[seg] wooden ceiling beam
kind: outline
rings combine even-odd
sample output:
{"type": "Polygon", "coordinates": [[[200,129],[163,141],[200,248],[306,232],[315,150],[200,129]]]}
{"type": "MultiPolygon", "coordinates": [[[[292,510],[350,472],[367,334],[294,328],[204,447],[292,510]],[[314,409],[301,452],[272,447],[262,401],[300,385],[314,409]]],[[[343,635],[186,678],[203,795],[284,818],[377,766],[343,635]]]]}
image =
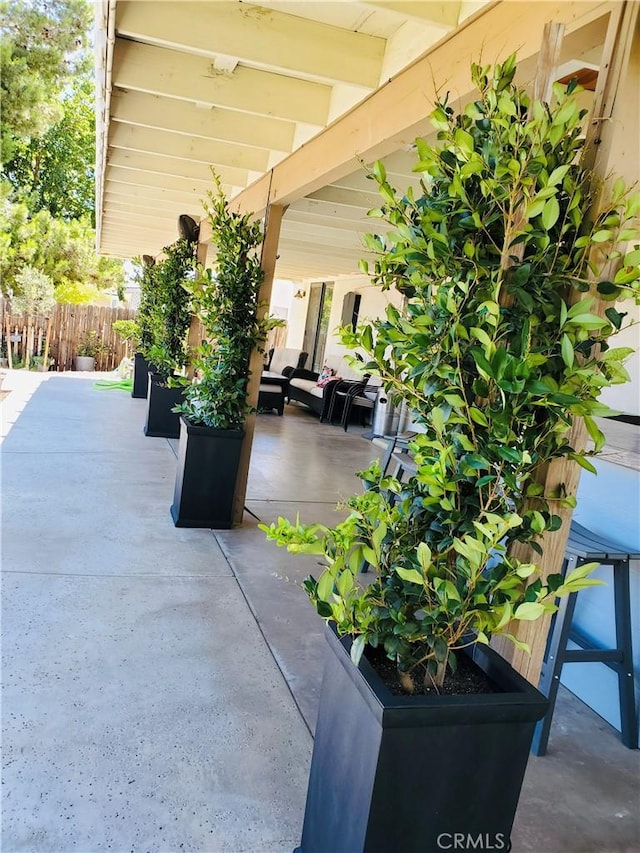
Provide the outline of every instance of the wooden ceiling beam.
{"type": "MultiPolygon", "coordinates": [[[[292,207],[288,207],[285,223],[291,222],[331,228],[340,228],[360,234],[387,231],[391,229],[390,225],[383,220],[365,217],[355,218],[350,219],[328,213],[324,215],[318,212],[311,213],[292,207]]],[[[326,206],[332,209],[337,209],[326,206]]]]}
{"type": "Polygon", "coordinates": [[[299,121],[322,127],[326,125],[330,106],[331,86],[246,67],[239,66],[230,74],[217,71],[208,58],[117,38],[114,50],[113,73],[113,86],[214,106],[224,107],[254,114],[294,121],[299,121]]]}
{"type": "Polygon", "coordinates": [[[123,197],[109,198],[109,213],[119,217],[126,216],[147,217],[151,220],[160,219],[172,220],[176,222],[181,214],[187,214],[197,221],[203,213],[197,204],[187,205],[181,202],[172,204],[165,202],[160,205],[152,200],[141,199],[137,203],[132,200],[126,201],[123,197]]]}
{"type": "Polygon", "coordinates": [[[415,2],[415,0],[364,0],[365,5],[397,13],[405,19],[407,18],[436,24],[450,28],[455,27],[458,23],[460,12],[461,3],[456,0],[445,0],[445,2],[436,2],[432,0],[428,2],[415,2]]]}
{"type": "Polygon", "coordinates": [[[210,166],[228,166],[243,170],[263,172],[269,167],[269,153],[265,148],[242,146],[225,142],[195,138],[183,134],[114,122],[111,127],[108,142],[110,148],[119,148],[127,150],[173,157],[210,166]]]}
{"type": "Polygon", "coordinates": [[[118,3],[116,28],[118,35],[155,45],[210,57],[226,57],[257,68],[272,68],[281,74],[300,75],[375,89],[378,84],[386,43],[384,39],[310,20],[264,7],[228,2],[206,3],[175,1],[155,4],[151,15],[148,2],[118,3]]]}
{"type": "MultiPolygon", "coordinates": [[[[183,159],[160,155],[149,154],[121,149],[110,149],[107,161],[107,166],[116,166],[144,172],[168,175],[183,179],[185,183],[193,179],[202,182],[212,189],[213,185],[210,168],[202,163],[193,163],[183,159]]],[[[234,186],[246,186],[248,179],[248,174],[247,170],[224,166],[218,166],[217,172],[223,183],[234,186]]],[[[107,168],[107,178],[109,173],[107,168]]]]}
{"type": "Polygon", "coordinates": [[[190,193],[150,186],[139,186],[108,180],[105,184],[104,193],[105,199],[111,199],[116,201],[120,199],[133,199],[160,204],[164,203],[190,205],[196,204],[200,205],[202,197],[200,193],[190,193]]]}
{"type": "Polygon", "coordinates": [[[371,187],[372,191],[368,192],[331,185],[323,187],[309,194],[306,198],[329,202],[333,204],[359,208],[367,211],[380,206],[381,200],[380,196],[375,192],[375,184],[368,182],[371,187]]]}
{"type": "Polygon", "coordinates": [[[199,107],[189,102],[141,92],[115,90],[112,95],[111,108],[111,121],[170,131],[206,139],[217,140],[242,145],[259,143],[261,148],[289,153],[292,149],[296,127],[295,122],[244,113],[233,110],[203,105],[199,107]]]}
{"type": "MultiPolygon", "coordinates": [[[[141,171],[131,168],[111,165],[107,170],[105,184],[123,184],[135,188],[144,188],[182,192],[189,194],[198,194],[200,198],[205,198],[208,190],[213,189],[210,174],[208,180],[199,180],[191,178],[155,172],[141,171]]],[[[226,194],[230,194],[232,188],[230,184],[223,185],[226,194]]]]}

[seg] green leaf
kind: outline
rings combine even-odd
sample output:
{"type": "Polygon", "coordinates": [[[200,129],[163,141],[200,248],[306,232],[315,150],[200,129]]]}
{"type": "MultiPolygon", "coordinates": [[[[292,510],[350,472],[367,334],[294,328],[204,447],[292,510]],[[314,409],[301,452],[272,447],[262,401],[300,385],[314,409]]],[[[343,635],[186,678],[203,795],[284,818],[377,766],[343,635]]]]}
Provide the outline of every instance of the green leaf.
{"type": "Polygon", "coordinates": [[[379,183],[383,183],[386,179],[386,170],[384,165],[382,161],[376,161],[373,166],[373,172],[375,176],[379,183]]]}
{"type": "Polygon", "coordinates": [[[445,413],[442,407],[436,406],[431,411],[430,416],[430,420],[437,432],[441,433],[444,428],[446,420],[445,413]]]}
{"type": "Polygon", "coordinates": [[[622,313],[618,312],[615,308],[611,307],[605,310],[605,314],[612,324],[616,329],[616,330],[620,330],[624,317],[627,316],[626,312],[622,313]]]}
{"type": "Polygon", "coordinates": [[[561,350],[562,358],[566,366],[569,368],[573,367],[574,361],[574,350],[570,339],[567,334],[563,334],[561,341],[561,350]]]}
{"type": "Polygon", "coordinates": [[[431,565],[432,559],[432,553],[430,547],[424,542],[418,543],[417,552],[417,557],[422,569],[426,572],[431,565]]]}
{"type": "Polygon", "coordinates": [[[597,315],[589,313],[583,313],[585,314],[580,314],[571,318],[567,321],[577,326],[587,329],[598,329],[607,325],[606,320],[605,320],[597,315]]]}
{"type": "Polygon", "coordinates": [[[381,550],[381,545],[387,533],[387,525],[382,521],[380,521],[372,534],[371,539],[374,549],[378,555],[381,550]]]}
{"type": "Polygon", "coordinates": [[[336,585],[339,593],[343,598],[354,588],[354,577],[352,573],[349,569],[344,569],[338,577],[336,585]]]}
{"type": "Polygon", "coordinates": [[[516,449],[505,446],[499,446],[496,450],[497,454],[503,459],[512,463],[516,464],[520,464],[522,461],[522,454],[516,449]]]}
{"type": "Polygon", "coordinates": [[[366,642],[364,635],[359,635],[353,640],[350,651],[350,657],[355,666],[358,666],[365,648],[366,642]]]}
{"type": "Polygon", "coordinates": [[[454,134],[454,139],[455,143],[461,150],[461,151],[467,155],[471,155],[474,150],[474,140],[472,135],[460,128],[457,128],[454,134]]]}
{"type": "Polygon", "coordinates": [[[517,607],[514,613],[515,618],[522,621],[533,621],[541,617],[545,611],[545,607],[543,604],[536,602],[524,602],[517,607]]]}
{"type": "Polygon", "coordinates": [[[560,211],[558,200],[554,197],[551,197],[546,203],[541,215],[541,221],[543,226],[546,230],[550,230],[557,221],[559,217],[560,211]]]}
{"type": "Polygon", "coordinates": [[[404,580],[412,584],[423,585],[424,579],[421,573],[415,569],[406,569],[398,566],[395,570],[398,575],[404,580]]]}
{"type": "Polygon", "coordinates": [[[445,640],[441,637],[437,637],[434,643],[434,651],[437,662],[443,663],[447,659],[448,655],[448,646],[445,640]]]}
{"type": "Polygon", "coordinates": [[[548,185],[554,186],[561,183],[566,175],[570,168],[570,164],[565,164],[554,169],[549,177],[548,185]]]}
{"type": "Polygon", "coordinates": [[[532,219],[540,215],[544,209],[546,204],[546,199],[542,198],[536,198],[531,202],[529,203],[526,209],[526,219],[532,219]]]}
{"type": "Polygon", "coordinates": [[[594,449],[597,454],[604,446],[606,439],[604,434],[593,419],[588,416],[584,416],[583,419],[589,435],[594,443],[594,449]]]}
{"type": "Polygon", "coordinates": [[[576,462],[579,466],[588,471],[594,474],[598,474],[597,470],[594,465],[585,458],[582,454],[570,453],[569,458],[576,462]]]}
{"type": "Polygon", "coordinates": [[[319,579],[317,587],[317,595],[320,600],[328,602],[332,597],[334,586],[334,578],[330,571],[327,569],[322,574],[319,579]]]}
{"type": "Polygon", "coordinates": [[[479,425],[484,427],[488,426],[488,421],[486,417],[482,411],[477,408],[472,406],[469,410],[469,414],[472,420],[479,425]]]}
{"type": "Polygon", "coordinates": [[[589,563],[585,563],[568,572],[564,580],[565,585],[566,584],[586,577],[601,565],[597,562],[591,562],[589,563]]]}

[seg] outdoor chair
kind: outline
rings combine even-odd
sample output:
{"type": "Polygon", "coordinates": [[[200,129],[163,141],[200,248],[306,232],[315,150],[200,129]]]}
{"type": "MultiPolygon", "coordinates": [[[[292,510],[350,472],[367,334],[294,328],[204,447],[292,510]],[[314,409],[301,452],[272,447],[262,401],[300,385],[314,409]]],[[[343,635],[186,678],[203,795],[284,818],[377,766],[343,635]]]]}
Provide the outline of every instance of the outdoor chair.
{"type": "Polygon", "coordinates": [[[328,417],[329,422],[332,423],[336,412],[341,412],[340,423],[344,430],[347,431],[354,408],[359,412],[361,423],[364,424],[366,413],[374,411],[376,396],[380,386],[379,382],[367,382],[365,378],[364,382],[344,381],[337,386],[334,392],[328,417]]]}
{"type": "Polygon", "coordinates": [[[285,375],[284,371],[287,367],[292,369],[303,368],[309,354],[299,349],[279,347],[269,349],[268,359],[264,369],[270,372],[285,375]]]}
{"type": "MultiPolygon", "coordinates": [[[[349,415],[354,405],[360,405],[354,401],[359,400],[363,401],[362,412],[366,410],[370,398],[363,396],[368,386],[369,375],[365,375],[361,380],[341,380],[335,383],[332,389],[331,397],[325,417],[320,419],[333,424],[336,417],[340,417],[340,423],[346,431],[349,415]]],[[[375,390],[371,403],[371,409],[375,401],[375,390]]]]}

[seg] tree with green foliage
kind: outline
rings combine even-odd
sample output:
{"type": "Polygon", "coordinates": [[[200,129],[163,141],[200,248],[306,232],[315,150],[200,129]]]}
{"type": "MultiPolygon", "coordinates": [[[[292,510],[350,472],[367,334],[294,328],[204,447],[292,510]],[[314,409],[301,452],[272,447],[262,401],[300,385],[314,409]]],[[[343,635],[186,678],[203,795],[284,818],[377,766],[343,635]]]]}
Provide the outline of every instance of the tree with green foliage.
{"type": "Polygon", "coordinates": [[[96,302],[102,290],[115,289],[123,297],[124,277],[121,261],[96,257],[93,227],[95,139],[91,58],[89,51],[92,8],[86,0],[1,0],[0,5],[0,106],[2,110],[2,181],[0,185],[0,270],[2,293],[17,296],[21,291],[20,271],[29,266],[52,278],[57,302],[96,302]]]}
{"type": "Polygon", "coordinates": [[[27,264],[17,276],[18,294],[11,299],[13,312],[25,316],[27,324],[27,337],[25,353],[25,365],[28,369],[34,354],[34,330],[31,322],[38,317],[44,318],[48,316],[55,303],[53,282],[47,274],[27,264]]]}
{"type": "Polygon", "coordinates": [[[4,164],[12,158],[17,142],[41,136],[61,119],[62,111],[59,100],[65,88],[75,76],[90,68],[90,55],[88,51],[92,12],[90,4],[84,0],[4,0],[0,5],[0,107],[2,115],[1,142],[1,157],[4,164]]]}
{"type": "Polygon", "coordinates": [[[79,219],[86,215],[94,224],[95,194],[95,138],[94,87],[92,79],[87,75],[76,80],[61,98],[62,117],[41,135],[15,141],[12,158],[4,164],[4,175],[13,188],[16,199],[23,201],[32,213],[46,209],[53,217],[64,220],[79,219]]]}
{"type": "Polygon", "coordinates": [[[54,284],[57,301],[88,302],[94,300],[100,291],[114,288],[121,293],[124,285],[124,274],[121,261],[97,256],[95,251],[93,230],[86,219],[66,221],[56,219],[46,210],[41,210],[31,216],[25,204],[12,202],[9,196],[0,194],[0,276],[3,295],[19,294],[20,290],[19,272],[26,266],[33,266],[49,276],[54,284]]]}

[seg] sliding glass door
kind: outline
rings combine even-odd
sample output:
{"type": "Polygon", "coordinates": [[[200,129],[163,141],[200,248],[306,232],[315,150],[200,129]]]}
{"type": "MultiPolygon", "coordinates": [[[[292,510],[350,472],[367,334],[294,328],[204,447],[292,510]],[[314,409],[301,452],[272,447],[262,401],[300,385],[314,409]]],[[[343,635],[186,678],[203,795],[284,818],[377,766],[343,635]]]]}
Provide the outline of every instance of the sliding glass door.
{"type": "Polygon", "coordinates": [[[329,325],[329,319],[333,294],[333,282],[311,283],[310,293],[304,337],[303,349],[310,354],[307,363],[310,369],[319,373],[323,365],[329,325]]]}

